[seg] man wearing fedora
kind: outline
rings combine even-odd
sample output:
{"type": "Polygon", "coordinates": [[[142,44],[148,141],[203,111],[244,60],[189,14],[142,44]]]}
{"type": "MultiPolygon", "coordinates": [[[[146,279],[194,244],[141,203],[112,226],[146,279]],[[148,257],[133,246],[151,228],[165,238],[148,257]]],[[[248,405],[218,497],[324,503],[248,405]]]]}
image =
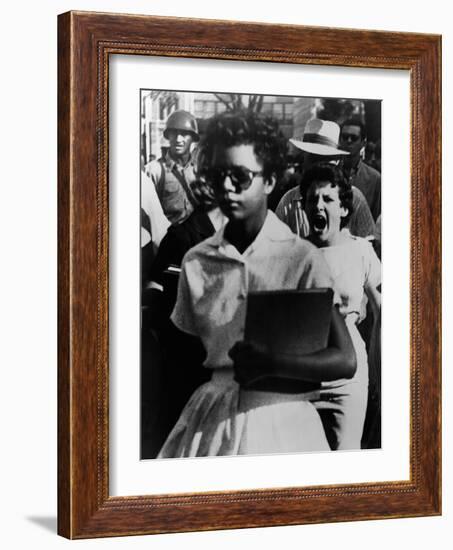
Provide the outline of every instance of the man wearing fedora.
{"type": "MultiPolygon", "coordinates": [[[[142,183],[142,197],[146,198],[150,191],[145,188],[149,180],[153,183],[165,215],[172,225],[176,225],[187,219],[197,205],[197,201],[190,187],[195,180],[195,172],[191,154],[193,145],[199,140],[198,126],[195,117],[189,112],[182,110],[176,110],[167,119],[164,137],[168,141],[169,149],[161,159],[151,161],[146,170],[150,178],[142,183]]],[[[147,202],[142,200],[142,204],[147,202]]]]}
{"type": "MultiPolygon", "coordinates": [[[[302,139],[290,139],[291,144],[303,152],[303,171],[307,170],[311,166],[319,162],[330,162],[338,164],[350,153],[339,148],[340,128],[336,122],[313,119],[307,122],[302,139]]],[[[300,189],[298,185],[284,194],[278,205],[276,211],[277,216],[289,226],[293,232],[302,237],[307,237],[309,233],[309,226],[307,217],[303,207],[303,201],[300,189]]],[[[375,227],[373,217],[365,197],[361,191],[353,186],[353,212],[347,224],[351,234],[362,237],[367,237],[374,234],[375,227]]]]}

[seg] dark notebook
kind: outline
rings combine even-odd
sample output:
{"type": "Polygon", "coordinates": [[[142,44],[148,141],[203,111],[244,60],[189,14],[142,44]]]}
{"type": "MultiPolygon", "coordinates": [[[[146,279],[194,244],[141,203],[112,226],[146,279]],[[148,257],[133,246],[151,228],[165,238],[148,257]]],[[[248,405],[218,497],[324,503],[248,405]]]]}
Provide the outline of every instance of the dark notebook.
{"type": "Polygon", "coordinates": [[[262,291],[248,293],[244,340],[253,342],[263,346],[275,353],[304,354],[315,352],[327,348],[331,320],[333,297],[333,291],[329,288],[321,289],[293,290],[262,291]]]}
{"type": "MultiPolygon", "coordinates": [[[[273,353],[305,354],[315,352],[327,348],[331,321],[333,293],[329,287],[325,289],[264,291],[249,293],[248,297],[244,340],[254,342],[273,353]]],[[[256,380],[242,389],[287,393],[298,393],[309,392],[319,388],[319,384],[311,382],[281,378],[277,375],[256,380]]]]}

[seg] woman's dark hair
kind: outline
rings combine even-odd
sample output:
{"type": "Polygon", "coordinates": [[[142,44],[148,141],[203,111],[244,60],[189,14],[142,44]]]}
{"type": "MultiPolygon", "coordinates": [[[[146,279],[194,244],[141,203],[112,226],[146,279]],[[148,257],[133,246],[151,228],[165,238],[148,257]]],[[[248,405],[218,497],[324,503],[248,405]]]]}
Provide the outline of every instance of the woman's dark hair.
{"type": "Polygon", "coordinates": [[[204,178],[198,177],[191,184],[191,189],[196,200],[198,208],[204,211],[204,212],[208,212],[218,206],[214,191],[204,178]]]}
{"type": "Polygon", "coordinates": [[[318,163],[309,168],[303,175],[300,185],[301,194],[305,205],[306,197],[309,187],[315,182],[330,182],[333,187],[339,187],[339,198],[341,206],[347,209],[347,215],[341,219],[340,227],[343,228],[348,222],[353,212],[353,194],[351,185],[345,176],[341,168],[329,163],[318,163]]]}
{"type": "Polygon", "coordinates": [[[278,181],[286,166],[287,141],[279,129],[278,122],[269,117],[263,117],[257,113],[245,111],[225,112],[214,117],[209,121],[204,135],[200,143],[200,162],[199,171],[202,175],[204,170],[212,165],[212,159],[216,147],[221,146],[226,148],[239,145],[253,145],[255,155],[263,165],[263,172],[265,179],[275,175],[278,181]]]}

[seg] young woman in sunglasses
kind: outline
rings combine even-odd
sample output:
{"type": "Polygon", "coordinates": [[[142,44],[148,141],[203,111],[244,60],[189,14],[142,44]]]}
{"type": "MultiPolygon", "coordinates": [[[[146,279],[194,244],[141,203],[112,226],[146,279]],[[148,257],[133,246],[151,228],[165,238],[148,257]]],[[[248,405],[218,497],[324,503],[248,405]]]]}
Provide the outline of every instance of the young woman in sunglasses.
{"type": "Polygon", "coordinates": [[[321,381],[352,377],[356,367],[354,352],[347,328],[335,307],[333,313],[328,347],[320,352],[304,355],[271,356],[264,350],[243,341],[247,296],[250,291],[263,290],[320,288],[330,287],[332,282],[329,270],[320,252],[310,243],[299,238],[267,208],[267,200],[285,163],[286,143],[275,122],[248,112],[231,114],[225,113],[211,120],[202,143],[204,175],[213,187],[219,204],[228,221],[225,227],[187,253],[183,261],[176,305],[171,317],[176,327],[194,341],[201,342],[205,353],[204,366],[212,371],[211,380],[196,390],[190,399],[157,458],[175,457],[275,453],[330,450],[320,418],[309,398],[319,389],[321,381]],[[283,381],[275,392],[270,385],[265,391],[252,389],[255,382],[269,377],[277,377],[283,381]]]}

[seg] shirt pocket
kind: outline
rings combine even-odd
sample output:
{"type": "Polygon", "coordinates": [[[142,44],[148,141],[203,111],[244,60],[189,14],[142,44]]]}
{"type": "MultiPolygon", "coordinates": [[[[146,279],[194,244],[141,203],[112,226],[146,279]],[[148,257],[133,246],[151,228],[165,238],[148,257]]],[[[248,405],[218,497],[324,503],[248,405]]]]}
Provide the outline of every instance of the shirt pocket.
{"type": "Polygon", "coordinates": [[[178,180],[169,177],[165,183],[164,190],[164,195],[168,195],[166,196],[177,194],[181,192],[181,185],[178,180]]]}

